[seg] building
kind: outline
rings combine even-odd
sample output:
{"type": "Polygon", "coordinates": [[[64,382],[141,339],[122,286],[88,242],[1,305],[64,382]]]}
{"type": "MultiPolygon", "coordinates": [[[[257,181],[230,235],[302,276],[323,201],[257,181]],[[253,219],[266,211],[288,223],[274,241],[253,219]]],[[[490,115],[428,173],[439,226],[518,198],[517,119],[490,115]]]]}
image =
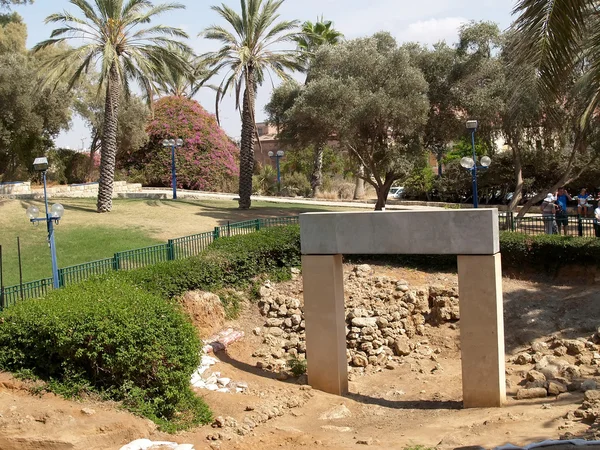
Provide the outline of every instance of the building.
{"type": "Polygon", "coordinates": [[[277,129],[273,126],[266,123],[256,123],[259,144],[255,138],[254,152],[255,162],[256,163],[262,166],[268,165],[270,164],[274,166],[274,163],[268,154],[270,151],[274,153],[281,149],[280,143],[277,139],[277,129]]]}

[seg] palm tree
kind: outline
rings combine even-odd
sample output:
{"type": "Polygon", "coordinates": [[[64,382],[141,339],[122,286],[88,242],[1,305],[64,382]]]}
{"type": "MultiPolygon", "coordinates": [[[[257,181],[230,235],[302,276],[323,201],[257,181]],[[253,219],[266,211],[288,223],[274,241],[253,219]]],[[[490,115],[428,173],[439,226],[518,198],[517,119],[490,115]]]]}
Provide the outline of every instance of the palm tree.
{"type": "Polygon", "coordinates": [[[566,82],[573,78],[574,71],[583,70],[583,75],[580,79],[579,84],[585,97],[587,107],[582,119],[582,124],[585,125],[591,113],[597,107],[600,100],[600,29],[599,25],[600,7],[596,0],[519,0],[512,13],[519,15],[512,26],[519,35],[518,43],[514,46],[515,65],[530,65],[537,71],[540,91],[545,98],[552,99],[560,95],[566,82]]]}
{"type": "Polygon", "coordinates": [[[274,48],[279,44],[293,40],[296,35],[294,31],[298,25],[297,21],[278,21],[279,15],[278,11],[284,0],[240,0],[241,15],[224,4],[211,7],[231,26],[232,32],[219,25],[210,26],[201,33],[205,38],[220,41],[223,46],[217,51],[205,55],[211,62],[215,73],[225,69],[226,73],[217,91],[217,104],[230,89],[235,89],[236,108],[241,110],[242,123],[240,152],[239,209],[249,209],[251,205],[252,179],[254,164],[255,110],[255,98],[257,87],[263,83],[267,72],[272,71],[278,76],[285,80],[290,78],[284,70],[300,70],[301,66],[297,59],[297,51],[274,48]],[[243,91],[243,97],[240,103],[240,95],[243,91]]]}
{"type": "Polygon", "coordinates": [[[187,38],[187,34],[179,29],[163,25],[148,25],[156,16],[171,10],[185,8],[178,3],[154,5],[148,0],[95,0],[93,4],[85,0],[70,0],[71,4],[79,8],[82,17],[66,12],[50,15],[45,23],[59,23],[63,26],[51,32],[51,38],[36,45],[34,51],[74,40],[82,45],[70,47],[50,59],[45,66],[49,71],[48,82],[67,77],[69,89],[73,88],[82,77],[98,65],[99,69],[99,90],[105,90],[104,126],[101,139],[101,158],[99,188],[97,207],[98,213],[109,212],[112,208],[112,197],[117,146],[117,128],[119,104],[122,92],[128,95],[131,81],[137,82],[145,93],[151,98],[153,76],[167,67],[171,70],[185,72],[188,66],[172,48],[177,48],[183,51],[191,51],[188,46],[172,38],[187,38]]]}
{"type": "Polygon", "coordinates": [[[190,99],[194,97],[202,87],[206,86],[216,90],[215,86],[206,85],[206,82],[211,75],[209,68],[209,62],[204,58],[197,56],[192,53],[183,51],[179,48],[173,47],[170,49],[188,64],[189,70],[185,73],[165,65],[162,71],[156,74],[155,78],[152,82],[155,93],[161,96],[169,96],[186,97],[190,99]]]}
{"type": "MultiPolygon", "coordinates": [[[[307,74],[305,84],[310,83],[310,66],[315,54],[319,48],[325,45],[334,45],[340,42],[343,37],[342,33],[334,29],[332,21],[325,21],[322,17],[314,23],[307,21],[302,25],[302,31],[295,39],[298,50],[300,53],[299,60],[307,74]]],[[[318,140],[314,145],[314,150],[313,169],[311,179],[312,197],[316,197],[319,193],[323,180],[323,160],[326,141],[318,140]]]]}
{"type": "Polygon", "coordinates": [[[332,21],[326,20],[322,17],[314,23],[310,21],[304,22],[301,29],[301,33],[295,38],[300,55],[301,61],[306,70],[308,71],[310,62],[318,49],[322,46],[327,44],[332,45],[338,44],[343,39],[344,34],[334,29],[332,21]]]}

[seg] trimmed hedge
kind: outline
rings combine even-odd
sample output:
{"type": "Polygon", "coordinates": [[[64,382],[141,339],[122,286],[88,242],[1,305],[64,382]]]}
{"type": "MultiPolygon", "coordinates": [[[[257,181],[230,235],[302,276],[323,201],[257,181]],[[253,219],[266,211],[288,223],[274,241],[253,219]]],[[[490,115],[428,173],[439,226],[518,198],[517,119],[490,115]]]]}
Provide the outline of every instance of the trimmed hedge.
{"type": "Polygon", "coordinates": [[[163,263],[128,272],[121,272],[116,275],[122,277],[129,282],[165,298],[173,298],[191,290],[215,291],[224,287],[236,286],[241,287],[249,285],[254,277],[265,274],[273,280],[282,280],[290,277],[289,267],[297,267],[301,265],[299,225],[292,225],[266,229],[246,235],[218,239],[206,250],[198,256],[182,260],[163,263]]]}
{"type": "Polygon", "coordinates": [[[190,391],[190,378],[200,361],[201,343],[191,322],[178,306],[114,276],[110,276],[75,285],[51,293],[44,299],[25,300],[0,313],[0,370],[25,373],[49,382],[50,388],[60,393],[77,394],[79,390],[97,392],[104,397],[124,402],[125,407],[157,421],[165,430],[174,431],[192,424],[207,423],[212,417],[206,405],[190,391]]]}
{"type": "Polygon", "coordinates": [[[505,267],[517,270],[537,269],[548,271],[553,271],[561,267],[570,265],[591,266],[600,266],[600,239],[568,236],[550,235],[538,235],[534,236],[510,232],[503,232],[500,237],[501,250],[503,263],[505,267]]]}

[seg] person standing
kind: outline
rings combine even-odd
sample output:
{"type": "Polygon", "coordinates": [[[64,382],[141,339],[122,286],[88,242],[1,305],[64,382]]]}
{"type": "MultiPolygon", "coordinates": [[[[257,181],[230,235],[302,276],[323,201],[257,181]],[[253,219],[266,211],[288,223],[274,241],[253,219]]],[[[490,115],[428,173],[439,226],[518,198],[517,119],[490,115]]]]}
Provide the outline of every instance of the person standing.
{"type": "Polygon", "coordinates": [[[555,202],[555,197],[549,192],[547,196],[544,200],[540,208],[542,213],[542,217],[544,222],[544,226],[546,234],[554,234],[555,225],[556,225],[555,219],[558,206],[555,202]]]}
{"type": "Polygon", "coordinates": [[[567,202],[573,199],[567,191],[566,191],[564,187],[560,187],[556,194],[556,203],[559,208],[556,214],[556,220],[558,228],[558,234],[560,234],[562,224],[565,236],[566,234],[567,236],[568,218],[567,202]]]}
{"type": "Polygon", "coordinates": [[[595,236],[600,239],[600,202],[598,202],[598,206],[594,211],[594,222],[595,236]]]}

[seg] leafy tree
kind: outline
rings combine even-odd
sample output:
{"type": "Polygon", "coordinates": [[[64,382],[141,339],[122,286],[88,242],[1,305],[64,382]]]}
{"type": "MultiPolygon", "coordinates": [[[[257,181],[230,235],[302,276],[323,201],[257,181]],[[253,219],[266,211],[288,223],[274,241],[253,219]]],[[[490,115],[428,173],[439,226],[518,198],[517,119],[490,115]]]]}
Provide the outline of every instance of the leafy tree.
{"type": "Polygon", "coordinates": [[[239,209],[249,209],[251,205],[252,179],[254,164],[254,138],[256,133],[255,114],[255,97],[258,86],[262,84],[268,71],[273,71],[276,75],[285,80],[290,79],[285,70],[298,70],[302,68],[297,60],[295,51],[277,47],[293,39],[297,21],[277,21],[279,17],[278,11],[284,0],[240,0],[240,14],[224,4],[212,7],[233,30],[233,32],[219,25],[208,27],[202,34],[205,38],[220,41],[223,45],[220,50],[206,55],[212,63],[212,68],[216,72],[226,69],[226,74],[217,91],[217,103],[231,89],[235,89],[236,108],[241,110],[242,125],[240,151],[239,209]]]}
{"type": "Polygon", "coordinates": [[[179,188],[210,190],[226,189],[239,173],[236,146],[218,125],[214,116],[202,108],[198,102],[184,97],[171,96],[159,99],[153,106],[153,117],[147,128],[149,142],[147,146],[124,157],[124,168],[132,173],[143,173],[147,184],[158,186],[169,186],[171,182],[171,149],[162,147],[163,140],[180,138],[184,140],[184,146],[176,150],[177,179],[179,188]]]}
{"type": "Polygon", "coordinates": [[[5,8],[10,8],[11,5],[21,5],[32,4],[34,0],[0,0],[0,9],[5,8]]]}
{"type": "Polygon", "coordinates": [[[408,175],[422,152],[419,131],[426,123],[429,106],[427,98],[427,83],[420,69],[416,67],[406,48],[399,48],[390,35],[380,33],[371,38],[353,40],[334,47],[324,47],[318,51],[312,66],[313,77],[294,107],[303,110],[306,122],[312,121],[324,130],[330,126],[335,129],[343,147],[348,149],[356,160],[365,167],[364,180],[375,188],[378,198],[375,210],[384,209],[389,190],[395,181],[408,175]]]}
{"type": "Polygon", "coordinates": [[[84,41],[82,45],[68,49],[49,60],[46,68],[50,70],[49,80],[68,78],[69,90],[100,60],[98,88],[105,91],[106,97],[101,145],[101,162],[97,211],[102,213],[112,210],[112,196],[117,148],[118,114],[122,92],[129,93],[130,83],[135,80],[151,99],[151,81],[154,73],[159,72],[166,67],[183,72],[187,71],[187,64],[171,49],[179,48],[183,51],[190,51],[188,46],[171,38],[188,38],[182,30],[164,25],[146,26],[152,19],[165,12],[184,7],[178,4],[164,4],[155,6],[148,0],[96,0],[95,7],[84,0],[70,0],[71,4],[77,7],[83,18],[67,12],[50,15],[46,20],[47,23],[59,23],[63,26],[54,30],[49,39],[34,46],[37,51],[71,40],[84,41]]]}
{"type": "Polygon", "coordinates": [[[429,105],[429,112],[424,134],[424,146],[435,155],[438,163],[438,176],[442,176],[443,160],[451,143],[459,137],[464,126],[457,112],[457,107],[460,103],[459,98],[458,81],[454,72],[458,63],[457,51],[443,42],[434,45],[433,50],[425,48],[419,49],[415,56],[416,63],[422,71],[429,86],[428,93],[429,105]]]}
{"type": "MultiPolygon", "coordinates": [[[[132,153],[144,146],[148,141],[146,130],[147,122],[150,116],[150,109],[141,97],[132,94],[127,96],[123,93],[120,102],[120,107],[118,113],[117,140],[117,151],[116,158],[117,166],[132,153]]],[[[98,87],[94,80],[97,74],[93,74],[82,81],[76,90],[76,99],[74,109],[86,122],[91,134],[90,155],[88,174],[90,180],[96,181],[94,170],[95,153],[101,151],[101,140],[103,133],[105,113],[104,115],[105,95],[98,93],[98,87]]]]}
{"type": "MultiPolygon", "coordinates": [[[[524,215],[530,206],[543,198],[546,192],[554,191],[557,186],[568,184],[581,175],[581,169],[576,169],[576,164],[583,156],[587,159],[595,157],[594,152],[590,154],[592,138],[596,133],[597,119],[595,112],[600,100],[600,29],[598,25],[598,3],[591,0],[519,0],[514,11],[518,16],[513,26],[516,37],[512,44],[513,68],[523,81],[532,70],[536,75],[534,88],[547,105],[551,105],[546,114],[557,122],[564,125],[562,137],[563,150],[569,149],[565,155],[567,163],[555,176],[554,182],[536,196],[529,200],[519,214],[524,215]]],[[[531,83],[519,83],[519,93],[531,88],[531,83]]]]}
{"type": "Polygon", "coordinates": [[[4,180],[25,179],[30,175],[34,158],[45,154],[53,145],[53,139],[62,130],[68,127],[70,119],[71,96],[66,94],[64,86],[58,85],[56,91],[40,90],[40,65],[50,52],[42,52],[33,56],[25,49],[27,30],[21,18],[16,14],[0,15],[0,106],[0,175],[4,180]]]}

